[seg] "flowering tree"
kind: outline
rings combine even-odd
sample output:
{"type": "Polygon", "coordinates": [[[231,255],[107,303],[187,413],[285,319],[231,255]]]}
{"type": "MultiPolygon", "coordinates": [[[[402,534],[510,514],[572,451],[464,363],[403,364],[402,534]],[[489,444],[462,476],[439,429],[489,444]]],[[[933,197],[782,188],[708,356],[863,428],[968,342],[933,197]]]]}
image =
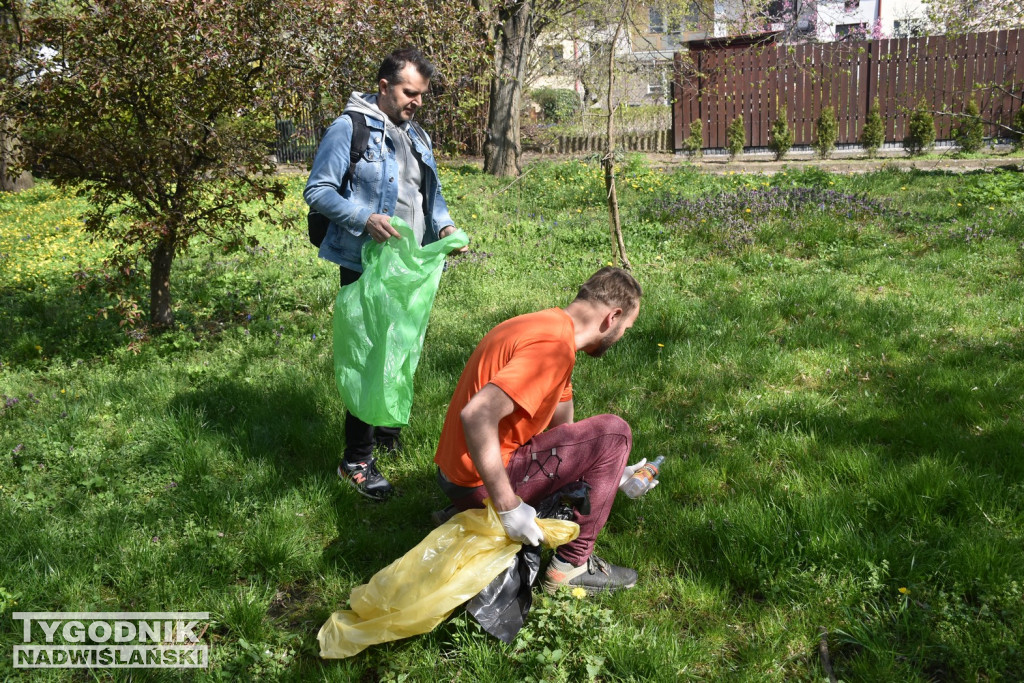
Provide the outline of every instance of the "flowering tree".
{"type": "Polygon", "coordinates": [[[925,0],[927,18],[937,33],[950,34],[958,34],[1014,28],[1024,26],[1024,0],[925,0]]]}

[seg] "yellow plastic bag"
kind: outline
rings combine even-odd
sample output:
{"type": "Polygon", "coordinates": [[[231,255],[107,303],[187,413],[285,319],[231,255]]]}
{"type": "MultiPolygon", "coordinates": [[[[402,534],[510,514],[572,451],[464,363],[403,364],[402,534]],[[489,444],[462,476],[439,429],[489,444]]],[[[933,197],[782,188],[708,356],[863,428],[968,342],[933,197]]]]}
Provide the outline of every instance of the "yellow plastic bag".
{"type": "MultiPolygon", "coordinates": [[[[352,656],[372,645],[429,632],[447,617],[456,608],[476,595],[511,564],[522,545],[506,535],[488,498],[486,508],[463,511],[433,531],[408,553],[380,571],[366,584],[353,589],[349,600],[351,609],[335,612],[319,630],[320,657],[336,659],[352,656]]],[[[576,522],[538,518],[547,545],[555,548],[578,537],[579,528],[576,522]]]]}

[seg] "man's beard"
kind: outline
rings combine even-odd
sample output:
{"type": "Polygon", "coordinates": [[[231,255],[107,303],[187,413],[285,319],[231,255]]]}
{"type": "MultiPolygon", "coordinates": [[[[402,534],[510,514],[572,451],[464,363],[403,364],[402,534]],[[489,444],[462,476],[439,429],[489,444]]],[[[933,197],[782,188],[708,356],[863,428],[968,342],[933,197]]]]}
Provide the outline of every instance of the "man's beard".
{"type": "Polygon", "coordinates": [[[600,340],[595,348],[586,351],[587,354],[594,358],[601,358],[616,341],[620,326],[617,326],[616,328],[609,330],[608,334],[600,340]]]}

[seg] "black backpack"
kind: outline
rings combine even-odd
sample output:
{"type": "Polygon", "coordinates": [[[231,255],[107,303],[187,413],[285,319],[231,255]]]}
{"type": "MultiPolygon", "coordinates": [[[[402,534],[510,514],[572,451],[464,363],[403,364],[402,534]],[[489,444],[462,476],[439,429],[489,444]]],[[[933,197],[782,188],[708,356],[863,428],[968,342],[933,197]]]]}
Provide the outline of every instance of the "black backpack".
{"type": "MultiPolygon", "coordinates": [[[[357,112],[352,112],[348,114],[352,122],[352,134],[350,148],[350,163],[343,177],[340,192],[344,193],[350,184],[356,162],[365,152],[368,145],[369,135],[369,130],[366,124],[364,114],[357,112]]],[[[328,230],[330,222],[328,218],[312,209],[310,209],[307,215],[308,236],[312,245],[318,247],[322,244],[328,230]]]]}
{"type": "MultiPolygon", "coordinates": [[[[366,124],[365,115],[358,112],[349,112],[348,115],[352,122],[352,135],[350,147],[350,162],[347,170],[343,177],[339,192],[344,194],[350,185],[357,161],[362,157],[368,146],[370,131],[366,124]]],[[[312,209],[307,213],[307,223],[309,240],[313,246],[320,247],[327,233],[330,222],[328,218],[312,209]]],[[[410,122],[424,142],[427,138],[422,128],[415,122],[410,122]]]]}

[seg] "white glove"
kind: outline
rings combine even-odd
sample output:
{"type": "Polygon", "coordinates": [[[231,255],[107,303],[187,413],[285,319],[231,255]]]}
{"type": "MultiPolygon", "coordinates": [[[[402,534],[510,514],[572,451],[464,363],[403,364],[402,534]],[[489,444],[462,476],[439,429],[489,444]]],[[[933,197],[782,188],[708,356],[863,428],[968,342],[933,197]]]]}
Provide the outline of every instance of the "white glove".
{"type": "Polygon", "coordinates": [[[620,488],[631,478],[633,474],[647,463],[646,457],[633,465],[625,465],[623,473],[620,478],[619,487],[620,488]]]}
{"type": "Polygon", "coordinates": [[[543,532],[536,522],[536,510],[520,499],[520,505],[511,510],[498,512],[501,523],[507,535],[513,540],[524,544],[533,546],[540,545],[544,537],[543,532]]]}
{"type": "MultiPolygon", "coordinates": [[[[633,479],[633,475],[647,464],[646,457],[633,465],[626,465],[620,479],[619,490],[631,498],[639,498],[647,494],[660,483],[657,478],[647,481],[644,489],[639,491],[633,490],[631,491],[627,490],[627,483],[633,479]]],[[[632,483],[636,486],[636,480],[632,483]]]]}

